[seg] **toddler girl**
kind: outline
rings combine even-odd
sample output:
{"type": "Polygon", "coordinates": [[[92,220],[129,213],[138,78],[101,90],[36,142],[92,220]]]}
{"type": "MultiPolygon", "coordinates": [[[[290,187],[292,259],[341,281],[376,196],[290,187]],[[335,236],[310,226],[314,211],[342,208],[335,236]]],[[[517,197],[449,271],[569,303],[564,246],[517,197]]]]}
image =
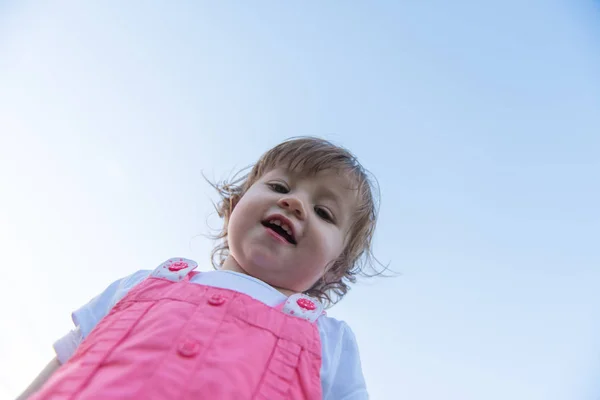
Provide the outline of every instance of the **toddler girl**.
{"type": "Polygon", "coordinates": [[[265,153],[246,176],[228,184],[216,185],[222,198],[217,211],[224,221],[219,246],[212,252],[216,271],[198,273],[196,262],[183,258],[172,258],[151,271],[139,271],[110,285],[105,291],[72,314],[76,328],[55,343],[56,357],[21,397],[33,399],[266,399],[368,399],[355,338],[347,324],[325,315],[324,308],[343,298],[356,277],[371,260],[371,242],[376,222],[376,209],[371,184],[364,169],[348,151],[321,139],[301,138],[283,142],[265,153]]]}

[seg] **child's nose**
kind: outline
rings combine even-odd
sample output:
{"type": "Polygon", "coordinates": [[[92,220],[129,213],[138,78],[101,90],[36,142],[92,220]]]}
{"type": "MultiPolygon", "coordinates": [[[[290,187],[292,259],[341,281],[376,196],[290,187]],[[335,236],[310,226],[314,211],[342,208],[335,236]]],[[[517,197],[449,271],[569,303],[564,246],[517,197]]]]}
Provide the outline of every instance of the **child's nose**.
{"type": "Polygon", "coordinates": [[[287,197],[279,200],[279,206],[284,209],[293,214],[299,219],[302,220],[305,218],[306,214],[305,208],[300,200],[294,197],[287,197]]]}

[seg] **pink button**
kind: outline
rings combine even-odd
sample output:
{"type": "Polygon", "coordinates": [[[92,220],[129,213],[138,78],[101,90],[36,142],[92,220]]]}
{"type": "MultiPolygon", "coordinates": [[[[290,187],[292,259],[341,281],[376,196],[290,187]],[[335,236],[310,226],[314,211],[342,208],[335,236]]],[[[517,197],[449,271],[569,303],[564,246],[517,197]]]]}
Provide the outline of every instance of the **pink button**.
{"type": "Polygon", "coordinates": [[[179,271],[188,267],[188,263],[187,263],[183,261],[179,261],[172,263],[168,268],[170,271],[175,272],[179,271]]]}
{"type": "Polygon", "coordinates": [[[187,339],[180,343],[178,347],[178,351],[181,356],[186,357],[192,357],[196,355],[199,351],[200,350],[200,346],[198,342],[191,340],[187,339]]]}
{"type": "Polygon", "coordinates": [[[219,306],[225,303],[225,298],[222,296],[218,294],[214,294],[208,299],[208,303],[215,306],[219,306]]]}
{"type": "Polygon", "coordinates": [[[309,300],[304,298],[301,298],[297,300],[297,302],[298,306],[304,309],[311,311],[316,309],[316,305],[313,302],[309,300]]]}

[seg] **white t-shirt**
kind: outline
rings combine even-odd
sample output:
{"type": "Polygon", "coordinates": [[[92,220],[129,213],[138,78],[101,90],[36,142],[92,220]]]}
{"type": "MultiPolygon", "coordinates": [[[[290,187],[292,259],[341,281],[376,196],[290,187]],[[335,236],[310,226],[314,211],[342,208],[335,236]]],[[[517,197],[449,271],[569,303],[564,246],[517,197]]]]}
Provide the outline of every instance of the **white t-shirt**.
{"type": "MultiPolygon", "coordinates": [[[[323,399],[363,400],[368,398],[355,336],[345,322],[323,315],[317,321],[322,347],[322,357],[321,378],[323,399]]],[[[72,316],[76,328],[55,343],[54,348],[60,363],[66,362],[75,351],[80,342],[87,336],[96,325],[129,290],[150,275],[152,271],[143,270],[114,282],[102,293],[74,312],[72,316]]],[[[191,282],[241,292],[270,306],[275,306],[285,301],[286,297],[280,292],[263,282],[250,276],[230,271],[211,271],[197,274],[192,277],[191,282]]]]}

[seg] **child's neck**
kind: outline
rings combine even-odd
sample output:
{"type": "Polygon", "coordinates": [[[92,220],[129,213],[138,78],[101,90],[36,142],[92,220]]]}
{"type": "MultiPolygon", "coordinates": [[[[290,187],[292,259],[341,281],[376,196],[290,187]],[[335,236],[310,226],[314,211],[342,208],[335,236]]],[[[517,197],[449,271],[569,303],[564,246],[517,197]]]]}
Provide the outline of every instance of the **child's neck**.
{"type": "MultiPolygon", "coordinates": [[[[246,272],[237,262],[230,254],[224,262],[220,269],[221,270],[230,271],[240,273],[251,276],[251,275],[246,272]]],[[[272,285],[267,282],[264,282],[278,291],[288,297],[296,293],[296,292],[283,288],[277,287],[272,285]]],[[[256,277],[255,277],[257,279],[261,279],[256,277]]]]}

